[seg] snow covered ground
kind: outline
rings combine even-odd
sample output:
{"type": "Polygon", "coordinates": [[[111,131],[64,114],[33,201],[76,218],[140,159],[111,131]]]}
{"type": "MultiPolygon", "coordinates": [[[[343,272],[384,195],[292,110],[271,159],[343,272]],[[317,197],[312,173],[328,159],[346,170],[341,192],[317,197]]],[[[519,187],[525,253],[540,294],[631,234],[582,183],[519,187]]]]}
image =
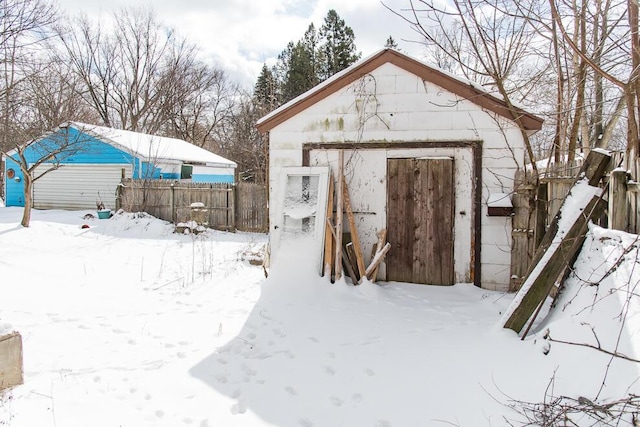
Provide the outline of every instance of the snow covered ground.
{"type": "Polygon", "coordinates": [[[0,426],[20,427],[129,426],[289,426],[294,427],[355,426],[390,427],[454,425],[465,426],[501,426],[524,418],[510,407],[513,400],[536,402],[545,400],[545,394],[607,399],[640,393],[639,363],[616,359],[592,349],[544,340],[547,329],[552,339],[594,343],[593,325],[603,347],[640,358],[640,314],[636,297],[629,293],[640,279],[635,236],[593,228],[575,274],[559,301],[558,309],[523,341],[499,324],[514,295],[486,291],[469,284],[439,287],[392,283],[354,287],[344,283],[331,284],[316,275],[304,248],[291,248],[265,279],[262,267],[249,265],[242,254],[258,250],[268,240],[261,234],[210,232],[197,236],[174,235],[169,224],[143,214],[120,214],[108,220],[83,219],[85,212],[34,211],[31,228],[20,228],[21,209],[0,207],[0,329],[20,331],[24,341],[25,384],[0,395],[0,426]],[[601,281],[609,266],[618,264],[618,269],[601,281]],[[584,282],[602,282],[598,287],[584,282]]]}

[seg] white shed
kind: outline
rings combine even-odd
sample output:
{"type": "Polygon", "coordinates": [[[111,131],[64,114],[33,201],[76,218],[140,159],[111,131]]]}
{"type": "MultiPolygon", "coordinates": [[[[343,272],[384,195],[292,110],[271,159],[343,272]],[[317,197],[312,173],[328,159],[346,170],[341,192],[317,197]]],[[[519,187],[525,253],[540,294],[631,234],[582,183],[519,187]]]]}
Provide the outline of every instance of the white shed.
{"type": "MultiPolygon", "coordinates": [[[[270,228],[273,241],[283,221],[284,178],[293,167],[327,166],[337,171],[338,150],[344,150],[344,167],[359,236],[366,255],[375,243],[377,231],[386,227],[391,248],[378,278],[384,280],[431,284],[473,283],[488,289],[508,290],[510,278],[512,231],[508,197],[513,191],[515,172],[524,167],[526,152],[522,134],[505,102],[470,81],[457,78],[394,50],[386,49],[365,58],[259,120],[257,129],[269,135],[270,228]],[[495,200],[501,200],[496,210],[495,200]]],[[[543,120],[523,110],[518,110],[520,123],[530,135],[541,128],[543,120]]],[[[278,249],[275,241],[271,256],[277,260],[278,249]]]]}

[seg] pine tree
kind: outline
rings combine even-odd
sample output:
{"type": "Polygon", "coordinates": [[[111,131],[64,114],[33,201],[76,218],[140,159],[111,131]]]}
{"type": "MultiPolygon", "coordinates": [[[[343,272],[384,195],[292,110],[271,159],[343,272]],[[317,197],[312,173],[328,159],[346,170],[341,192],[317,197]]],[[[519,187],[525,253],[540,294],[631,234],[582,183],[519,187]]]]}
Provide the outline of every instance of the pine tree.
{"type": "Polygon", "coordinates": [[[384,47],[388,49],[390,49],[399,50],[398,45],[391,35],[389,36],[386,42],[384,47]]]}
{"type": "Polygon", "coordinates": [[[277,81],[273,70],[268,68],[264,63],[261,72],[254,87],[253,102],[255,106],[262,114],[266,114],[275,109],[279,104],[279,90],[277,81]]]}
{"type": "Polygon", "coordinates": [[[285,103],[315,86],[319,83],[352,64],[360,58],[360,54],[357,50],[354,41],[355,37],[353,32],[338,15],[334,10],[330,10],[319,32],[312,22],[303,36],[297,43],[289,42],[287,46],[278,57],[278,61],[273,70],[273,75],[280,88],[280,102],[285,103]]]}
{"type": "Polygon", "coordinates": [[[348,67],[359,59],[361,55],[357,50],[355,43],[355,36],[352,29],[346,25],[344,20],[340,18],[336,11],[331,9],[328,13],[320,30],[320,35],[323,39],[322,50],[325,56],[325,64],[324,77],[325,79],[342,70],[348,67]]]}

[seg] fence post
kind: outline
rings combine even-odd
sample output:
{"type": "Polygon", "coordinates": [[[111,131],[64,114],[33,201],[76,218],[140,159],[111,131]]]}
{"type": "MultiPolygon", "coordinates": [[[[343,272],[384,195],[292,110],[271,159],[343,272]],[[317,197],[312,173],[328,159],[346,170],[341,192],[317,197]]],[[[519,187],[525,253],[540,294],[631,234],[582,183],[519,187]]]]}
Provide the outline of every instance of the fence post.
{"type": "Polygon", "coordinates": [[[229,189],[227,193],[227,201],[228,207],[230,204],[230,210],[227,215],[227,221],[230,222],[229,226],[230,226],[229,230],[234,232],[236,231],[235,216],[235,185],[231,183],[229,189]]]}
{"type": "Polygon", "coordinates": [[[543,183],[538,181],[538,185],[536,199],[536,209],[535,216],[536,214],[534,236],[535,236],[534,251],[539,246],[546,231],[548,214],[548,203],[549,199],[548,195],[549,189],[549,183],[543,183]]]}
{"type": "Polygon", "coordinates": [[[608,209],[609,211],[609,228],[616,230],[626,231],[627,227],[627,172],[623,169],[615,169],[610,173],[609,192],[610,192],[608,209]]]}
{"type": "Polygon", "coordinates": [[[176,223],[176,219],[175,198],[174,192],[175,190],[173,181],[170,186],[170,200],[169,202],[171,210],[171,221],[174,225],[176,223]]]}

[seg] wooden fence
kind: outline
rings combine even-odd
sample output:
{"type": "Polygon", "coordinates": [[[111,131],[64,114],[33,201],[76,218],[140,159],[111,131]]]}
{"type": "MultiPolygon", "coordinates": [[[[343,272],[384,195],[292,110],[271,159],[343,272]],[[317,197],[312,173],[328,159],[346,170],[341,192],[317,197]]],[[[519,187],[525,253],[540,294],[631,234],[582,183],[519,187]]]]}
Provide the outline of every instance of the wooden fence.
{"type": "Polygon", "coordinates": [[[161,219],[175,223],[190,221],[192,212],[191,205],[195,203],[203,203],[207,211],[206,221],[209,227],[222,230],[235,231],[266,232],[268,228],[267,197],[266,186],[252,183],[228,184],[195,183],[187,181],[149,180],[140,180],[124,179],[119,187],[117,199],[118,208],[133,212],[142,211],[161,219]]]}
{"type": "MultiPolygon", "coordinates": [[[[571,163],[552,164],[544,170],[539,171],[540,175],[536,176],[532,171],[518,171],[515,178],[513,199],[514,213],[512,220],[512,238],[511,269],[512,278],[510,290],[517,290],[530,265],[533,254],[544,234],[574,182],[582,164],[582,159],[571,163]]],[[[608,171],[601,184],[609,189],[608,196],[609,207],[604,218],[600,221],[599,225],[625,231],[636,234],[640,232],[640,185],[635,183],[640,181],[640,159],[634,159],[629,163],[625,163],[624,152],[613,152],[608,171]],[[617,168],[624,165],[624,169],[617,168]]]]}

